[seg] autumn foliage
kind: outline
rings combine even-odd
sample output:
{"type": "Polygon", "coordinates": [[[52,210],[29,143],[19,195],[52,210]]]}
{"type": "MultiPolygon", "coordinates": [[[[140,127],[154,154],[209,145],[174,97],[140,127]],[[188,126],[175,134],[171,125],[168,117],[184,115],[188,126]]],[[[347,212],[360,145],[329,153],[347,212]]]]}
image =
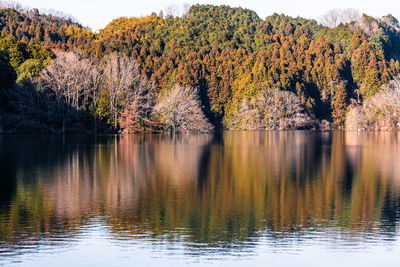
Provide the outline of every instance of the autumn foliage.
{"type": "MultiPolygon", "coordinates": [[[[347,110],[353,101],[361,103],[378,93],[382,85],[391,81],[400,71],[400,26],[397,20],[390,15],[377,19],[360,14],[353,22],[353,13],[335,20],[327,28],[316,21],[275,14],[264,19],[259,18],[255,12],[247,9],[224,6],[194,5],[182,17],[151,14],[140,18],[118,18],[96,34],[70,19],[43,14],[36,10],[24,11],[8,8],[0,10],[0,31],[4,34],[30,46],[55,48],[67,51],[74,50],[83,58],[89,58],[105,72],[110,64],[110,55],[117,55],[125,60],[122,65],[126,66],[134,61],[135,87],[140,83],[150,87],[155,101],[176,86],[195,89],[205,116],[215,127],[230,128],[237,123],[238,114],[242,112],[245,104],[253,107],[260,97],[275,89],[295,97],[303,115],[312,120],[327,121],[336,128],[344,128],[347,110]]],[[[90,107],[102,121],[118,129],[118,118],[132,102],[124,90],[120,91],[110,79],[102,82],[110,88],[100,91],[95,107],[90,107]]],[[[13,51],[7,50],[11,65],[20,68],[17,73],[29,69],[34,74],[27,77],[34,79],[46,65],[36,68],[32,61],[21,66],[13,51]]],[[[148,119],[152,112],[145,112],[148,119]]]]}
{"type": "Polygon", "coordinates": [[[139,116],[137,113],[137,109],[135,103],[130,103],[132,104],[128,105],[126,109],[121,113],[119,119],[118,117],[118,122],[121,129],[126,133],[134,133],[139,132],[139,129],[138,125],[139,121],[139,116]]]}

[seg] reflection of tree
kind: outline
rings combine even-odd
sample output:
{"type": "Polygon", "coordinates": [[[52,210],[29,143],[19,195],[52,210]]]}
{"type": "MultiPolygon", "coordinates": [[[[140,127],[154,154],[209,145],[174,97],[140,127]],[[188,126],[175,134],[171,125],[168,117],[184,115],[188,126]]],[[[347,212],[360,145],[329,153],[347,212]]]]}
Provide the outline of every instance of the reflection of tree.
{"type": "Polygon", "coordinates": [[[55,221],[62,222],[65,229],[69,229],[72,225],[81,225],[90,218],[99,217],[117,234],[167,235],[173,238],[182,238],[195,242],[232,242],[246,240],[265,231],[284,237],[289,233],[302,233],[314,229],[325,230],[334,229],[353,233],[344,237],[362,237],[363,233],[394,234],[398,229],[400,203],[399,194],[400,170],[395,161],[400,151],[400,136],[395,133],[377,133],[369,134],[334,132],[319,133],[307,132],[225,132],[220,140],[207,135],[156,136],[124,136],[101,139],[94,145],[84,145],[72,142],[56,156],[57,160],[36,169],[29,168],[25,170],[21,161],[18,170],[18,182],[15,195],[1,214],[0,231],[1,238],[20,238],[22,231],[34,236],[38,232],[56,232],[55,221]]]}
{"type": "Polygon", "coordinates": [[[353,178],[353,182],[351,200],[352,213],[351,215],[353,223],[365,228],[370,227],[386,227],[388,223],[394,226],[399,219],[399,216],[394,214],[396,210],[399,211],[400,179],[400,169],[398,163],[398,158],[400,154],[400,134],[391,132],[378,132],[361,134],[357,132],[346,133],[345,141],[348,147],[347,151],[352,167],[357,170],[353,178]],[[360,224],[360,220],[366,222],[368,218],[376,216],[386,223],[383,225],[376,225],[360,224]]]}
{"type": "Polygon", "coordinates": [[[4,214],[0,217],[2,222],[7,221],[7,223],[0,224],[0,236],[6,236],[12,239],[18,239],[18,237],[24,237],[26,229],[29,229],[29,233],[33,235],[42,231],[46,232],[50,229],[46,228],[50,225],[51,213],[51,203],[46,202],[43,192],[40,188],[40,185],[35,186],[31,186],[18,182],[16,193],[11,202],[7,218],[4,214]]]}

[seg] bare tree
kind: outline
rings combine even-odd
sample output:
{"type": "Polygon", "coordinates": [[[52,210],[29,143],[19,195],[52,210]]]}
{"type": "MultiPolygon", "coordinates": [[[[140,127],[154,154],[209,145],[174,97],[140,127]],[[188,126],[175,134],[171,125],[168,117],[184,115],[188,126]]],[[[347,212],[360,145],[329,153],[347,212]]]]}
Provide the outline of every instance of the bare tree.
{"type": "Polygon", "coordinates": [[[0,3],[0,9],[9,8],[16,9],[14,10],[21,11],[25,11],[21,4],[15,1],[9,1],[1,0],[0,3]]]}
{"type": "Polygon", "coordinates": [[[191,4],[186,3],[184,4],[183,5],[183,9],[182,13],[183,11],[183,16],[187,16],[188,15],[190,10],[192,6],[191,4]]]}
{"type": "Polygon", "coordinates": [[[346,120],[345,125],[346,123],[346,129],[352,131],[356,130],[360,130],[364,129],[365,125],[365,117],[362,110],[362,106],[356,104],[351,107],[351,109],[347,112],[346,116],[346,120]]]}
{"type": "Polygon", "coordinates": [[[48,66],[43,72],[39,80],[38,87],[39,90],[47,90],[52,93],[56,101],[58,110],[62,117],[63,129],[70,123],[77,111],[86,110],[92,101],[97,105],[98,95],[98,91],[100,87],[101,77],[99,72],[93,63],[88,59],[80,59],[76,53],[71,52],[67,53],[63,52],[56,52],[56,58],[53,63],[48,66]]]}
{"type": "Polygon", "coordinates": [[[97,110],[100,97],[103,90],[102,81],[102,75],[98,68],[96,64],[93,64],[87,65],[88,61],[86,61],[86,65],[88,69],[86,70],[87,78],[86,85],[83,92],[83,105],[86,107],[92,107],[92,114],[94,121],[95,132],[97,132],[97,125],[98,117],[97,110]]]}
{"type": "Polygon", "coordinates": [[[130,104],[135,96],[134,92],[134,88],[139,86],[141,82],[140,79],[139,67],[137,63],[129,58],[115,53],[113,53],[107,57],[105,61],[103,82],[106,90],[108,89],[110,114],[113,119],[113,124],[116,129],[117,127],[117,121],[120,111],[122,110],[130,104]]]}
{"type": "Polygon", "coordinates": [[[70,23],[77,24],[78,24],[78,20],[72,15],[71,14],[56,10],[52,9],[41,9],[40,12],[42,14],[46,14],[49,18],[50,19],[56,22],[62,21],[66,21],[70,23]]]}
{"type": "Polygon", "coordinates": [[[161,94],[158,103],[154,109],[154,114],[161,122],[165,124],[166,128],[174,132],[179,132],[183,133],[190,132],[209,132],[213,130],[213,126],[209,122],[202,111],[198,95],[198,90],[191,87],[184,87],[177,85],[171,89],[161,94]]]}
{"type": "Polygon", "coordinates": [[[122,133],[129,133],[127,134],[139,132],[141,131],[139,124],[140,122],[140,118],[137,111],[138,111],[137,107],[136,106],[133,102],[127,106],[125,110],[121,113],[118,119],[119,126],[122,131],[122,133]]]}
{"type": "Polygon", "coordinates": [[[305,112],[297,96],[293,93],[276,89],[272,90],[267,90],[262,93],[256,98],[252,99],[249,103],[243,102],[239,109],[234,115],[231,124],[231,129],[262,130],[292,129],[307,128],[311,127],[314,123],[305,112]]]}
{"type": "Polygon", "coordinates": [[[164,12],[163,12],[166,18],[178,17],[180,14],[180,7],[178,5],[174,4],[167,6],[164,10],[164,12]]]}
{"type": "Polygon", "coordinates": [[[152,86],[148,86],[145,82],[140,79],[139,68],[135,61],[115,53],[106,58],[102,71],[98,70],[96,65],[88,59],[81,59],[78,54],[72,53],[56,52],[56,60],[43,71],[38,83],[38,89],[49,92],[56,106],[56,114],[62,117],[63,129],[71,123],[81,111],[87,112],[91,112],[94,118],[95,130],[97,132],[97,122],[99,102],[102,96],[106,95],[106,103],[114,128],[117,128],[119,114],[123,111],[130,105],[134,105],[138,116],[144,119],[151,115],[154,99],[152,92],[152,86]]]}
{"type": "Polygon", "coordinates": [[[295,129],[303,126],[303,118],[301,115],[304,110],[301,105],[299,100],[295,94],[290,92],[279,90],[269,90],[261,94],[257,100],[257,104],[261,110],[262,116],[265,122],[268,129],[295,129]]]}
{"type": "Polygon", "coordinates": [[[361,13],[357,10],[350,8],[346,8],[348,9],[343,9],[341,15],[341,23],[347,23],[360,21],[362,18],[362,17],[361,13]]]}
{"type": "Polygon", "coordinates": [[[231,127],[229,127],[230,129],[237,130],[260,130],[262,127],[262,122],[260,117],[261,115],[258,109],[256,108],[254,99],[249,102],[246,98],[244,98],[237,112],[233,118],[231,122],[231,127]]]}
{"type": "Polygon", "coordinates": [[[159,126],[157,122],[152,121],[149,119],[152,113],[155,102],[153,90],[154,90],[154,85],[149,85],[142,79],[139,84],[137,84],[132,92],[128,95],[127,104],[124,109],[118,118],[119,127],[123,132],[127,133],[131,133],[147,131],[148,128],[151,131],[155,131],[159,126]]]}
{"type": "Polygon", "coordinates": [[[361,20],[361,15],[357,10],[350,8],[346,8],[348,9],[335,9],[328,11],[325,15],[321,17],[320,22],[323,25],[330,28],[334,28],[341,24],[342,23],[344,24],[356,21],[357,22],[361,20]]]}
{"type": "Polygon", "coordinates": [[[325,15],[321,16],[320,23],[323,25],[330,28],[334,28],[338,26],[340,23],[340,10],[336,9],[328,11],[325,15]]]}
{"type": "Polygon", "coordinates": [[[380,92],[379,92],[365,101],[362,106],[360,105],[354,105],[346,116],[346,128],[349,130],[389,130],[400,129],[400,76],[397,76],[390,82],[382,87],[380,92]]]}

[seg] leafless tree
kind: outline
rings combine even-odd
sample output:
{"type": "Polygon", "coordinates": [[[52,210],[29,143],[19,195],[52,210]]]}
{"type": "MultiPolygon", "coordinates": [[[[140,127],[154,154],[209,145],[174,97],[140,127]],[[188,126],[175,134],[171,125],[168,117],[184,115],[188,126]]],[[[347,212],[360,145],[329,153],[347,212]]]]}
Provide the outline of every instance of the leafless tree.
{"type": "Polygon", "coordinates": [[[362,15],[361,14],[358,10],[350,8],[346,8],[348,9],[343,9],[341,13],[341,23],[347,23],[359,21],[362,19],[362,15]]]}
{"type": "Polygon", "coordinates": [[[116,53],[112,54],[107,57],[101,70],[96,67],[99,64],[95,64],[88,59],[81,59],[78,54],[74,53],[56,52],[56,60],[44,70],[38,82],[38,91],[48,91],[47,95],[51,95],[54,103],[56,103],[56,114],[62,117],[63,129],[70,124],[79,112],[91,112],[94,118],[95,128],[97,132],[97,126],[98,106],[102,95],[107,95],[106,104],[108,107],[114,128],[117,128],[119,114],[129,105],[134,104],[138,117],[145,119],[151,115],[154,99],[151,86],[141,79],[138,65],[132,60],[125,56],[122,56],[116,53]]]}
{"type": "Polygon", "coordinates": [[[62,21],[66,21],[70,23],[78,24],[78,22],[77,18],[76,18],[70,14],[60,11],[52,9],[41,9],[40,12],[42,14],[46,14],[49,18],[50,19],[56,22],[62,21]]]}
{"type": "Polygon", "coordinates": [[[183,16],[187,16],[188,15],[190,10],[192,6],[191,4],[186,3],[184,4],[183,5],[183,16]]]}
{"type": "Polygon", "coordinates": [[[230,129],[237,130],[260,130],[262,127],[262,121],[260,117],[261,115],[258,109],[256,108],[255,103],[255,99],[249,101],[245,98],[244,98],[241,103],[239,109],[235,115],[232,120],[230,129]]]}
{"type": "Polygon", "coordinates": [[[334,28],[341,24],[342,23],[344,24],[356,21],[360,21],[362,17],[360,13],[356,10],[351,8],[346,8],[348,9],[335,9],[328,11],[325,15],[321,17],[320,22],[323,25],[330,28],[334,28]]]}
{"type": "Polygon", "coordinates": [[[110,114],[113,119],[114,128],[117,128],[117,121],[119,113],[122,110],[132,102],[132,98],[138,97],[142,94],[136,95],[134,89],[141,86],[139,67],[137,63],[126,56],[124,56],[114,53],[107,57],[105,61],[103,83],[106,90],[108,89],[110,114]]]}
{"type": "Polygon", "coordinates": [[[243,102],[239,109],[235,114],[232,120],[230,129],[263,130],[291,129],[308,128],[315,124],[305,112],[297,96],[293,93],[276,89],[271,90],[266,90],[257,97],[251,100],[249,103],[243,102]]]}
{"type": "Polygon", "coordinates": [[[361,19],[352,25],[351,24],[350,30],[355,31],[360,29],[366,36],[368,38],[372,37],[373,36],[378,33],[380,28],[379,24],[379,20],[381,19],[372,19],[369,17],[365,15],[363,15],[361,19]]]}
{"type": "Polygon", "coordinates": [[[21,4],[15,1],[9,1],[1,0],[0,3],[0,9],[9,8],[16,9],[14,10],[20,11],[24,11],[24,9],[21,4]]]}
{"type": "Polygon", "coordinates": [[[362,106],[356,104],[351,107],[351,109],[347,112],[346,117],[346,129],[352,131],[356,130],[360,130],[364,129],[365,123],[365,117],[362,110],[362,106]]]}
{"type": "Polygon", "coordinates": [[[174,4],[167,6],[164,11],[164,14],[166,18],[174,17],[178,17],[180,14],[180,7],[178,5],[174,4]]]}
{"type": "Polygon", "coordinates": [[[382,86],[381,91],[369,99],[366,103],[365,107],[365,111],[370,122],[371,125],[375,118],[375,127],[373,128],[383,130],[400,128],[400,76],[398,76],[388,83],[382,86]]]}
{"type": "Polygon", "coordinates": [[[213,126],[209,122],[202,111],[198,95],[198,90],[191,87],[184,87],[177,85],[171,89],[161,94],[158,103],[154,108],[154,114],[161,122],[165,124],[166,128],[174,132],[186,133],[189,132],[199,132],[197,133],[209,132],[213,130],[213,126]]]}
{"type": "Polygon", "coordinates": [[[43,72],[39,80],[38,87],[39,90],[47,90],[52,93],[57,104],[58,109],[62,116],[63,128],[70,123],[77,111],[86,110],[91,103],[97,105],[99,91],[100,89],[101,75],[93,63],[88,59],[80,59],[78,54],[71,52],[67,53],[63,52],[56,52],[56,58],[53,63],[48,66],[43,72]]]}
{"type": "Polygon", "coordinates": [[[397,76],[390,82],[382,87],[380,92],[379,92],[365,101],[362,106],[360,105],[354,105],[347,114],[346,119],[346,128],[349,130],[389,130],[400,129],[400,76],[397,76]]]}
{"type": "Polygon", "coordinates": [[[118,120],[119,126],[122,132],[129,133],[146,131],[147,128],[150,131],[155,131],[158,126],[157,122],[150,120],[151,115],[155,104],[154,85],[152,84],[147,84],[144,79],[141,79],[139,84],[135,86],[128,96],[127,100],[125,101],[127,104],[124,108],[123,112],[119,116],[118,120]]]}
{"type": "Polygon", "coordinates": [[[98,117],[97,110],[100,97],[103,89],[102,82],[102,75],[100,71],[95,63],[91,63],[87,66],[88,61],[86,59],[86,67],[89,68],[85,71],[87,75],[87,81],[86,85],[84,89],[83,100],[84,98],[83,105],[86,107],[92,106],[92,114],[94,121],[95,132],[97,132],[97,125],[98,117]]]}

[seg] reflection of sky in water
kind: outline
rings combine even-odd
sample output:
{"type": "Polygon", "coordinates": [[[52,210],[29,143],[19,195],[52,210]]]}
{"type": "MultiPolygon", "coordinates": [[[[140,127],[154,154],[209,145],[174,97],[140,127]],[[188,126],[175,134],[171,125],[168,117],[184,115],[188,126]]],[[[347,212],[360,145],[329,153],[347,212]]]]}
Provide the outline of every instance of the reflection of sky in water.
{"type": "Polygon", "coordinates": [[[254,265],[289,266],[298,265],[325,266],[371,266],[379,264],[394,266],[400,259],[399,225],[400,217],[400,137],[397,133],[287,132],[226,132],[219,136],[182,136],[174,138],[155,136],[100,137],[95,141],[87,137],[50,138],[36,137],[0,137],[0,167],[3,171],[0,187],[0,263],[30,266],[65,266],[90,265],[94,266],[151,265],[159,266],[192,264],[207,265],[254,265]]]}
{"type": "Polygon", "coordinates": [[[206,245],[196,244],[196,252],[187,249],[186,244],[162,240],[145,238],[135,239],[117,239],[109,233],[104,225],[94,225],[63,245],[57,247],[49,246],[49,240],[43,240],[37,244],[37,249],[18,255],[14,255],[12,259],[13,263],[7,260],[8,265],[41,266],[166,266],[183,266],[192,265],[207,266],[211,265],[238,266],[263,266],[267,264],[271,266],[391,266],[397,266],[399,258],[400,245],[398,241],[392,243],[378,242],[364,245],[358,244],[345,248],[341,244],[337,244],[332,240],[327,240],[323,234],[300,242],[293,241],[281,246],[271,245],[269,238],[260,238],[254,241],[257,245],[248,250],[242,245],[231,245],[231,249],[227,250],[210,247],[206,245]]]}

